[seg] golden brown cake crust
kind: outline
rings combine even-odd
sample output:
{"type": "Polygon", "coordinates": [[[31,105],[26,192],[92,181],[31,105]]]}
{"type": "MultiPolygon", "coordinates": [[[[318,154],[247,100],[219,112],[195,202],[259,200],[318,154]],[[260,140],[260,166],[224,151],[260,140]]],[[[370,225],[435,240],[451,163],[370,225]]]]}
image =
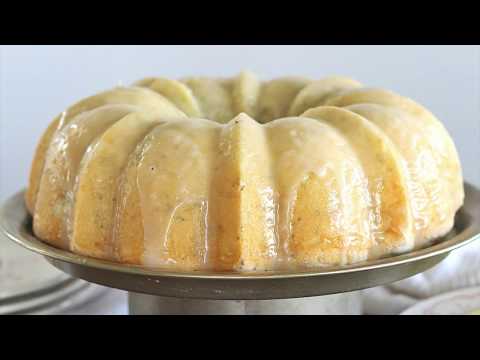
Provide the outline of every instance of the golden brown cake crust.
{"type": "Polygon", "coordinates": [[[80,101],[55,118],[40,139],[33,159],[25,202],[33,218],[33,230],[37,236],[53,245],[86,255],[125,263],[178,270],[259,271],[349,264],[416,248],[451,230],[455,213],[463,202],[463,180],[457,152],[450,136],[433,114],[412,100],[386,90],[366,88],[355,80],[339,77],[312,80],[299,77],[287,77],[261,82],[249,71],[234,78],[224,79],[197,77],[178,80],[146,78],[129,87],[118,87],[80,101]]]}

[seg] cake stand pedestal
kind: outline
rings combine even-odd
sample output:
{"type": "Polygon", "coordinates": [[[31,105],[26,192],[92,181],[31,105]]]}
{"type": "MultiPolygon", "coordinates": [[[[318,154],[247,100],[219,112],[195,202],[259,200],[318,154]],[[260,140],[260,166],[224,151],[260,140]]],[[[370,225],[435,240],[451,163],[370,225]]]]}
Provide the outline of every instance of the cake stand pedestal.
{"type": "Polygon", "coordinates": [[[31,219],[24,206],[23,193],[18,193],[7,200],[0,212],[0,229],[7,237],[26,248],[42,255],[55,267],[75,277],[102,285],[129,291],[129,309],[131,314],[231,314],[244,313],[248,314],[285,313],[339,313],[358,312],[358,296],[353,291],[397,281],[424,271],[439,263],[452,251],[480,237],[480,191],[467,183],[465,187],[466,197],[464,206],[457,212],[454,229],[447,235],[434,241],[427,247],[403,254],[347,266],[326,268],[302,272],[229,273],[192,272],[188,273],[172,272],[120,264],[79,255],[52,247],[36,238],[32,232],[31,219]],[[332,304],[344,303],[344,307],[333,308],[332,304]]]}
{"type": "Polygon", "coordinates": [[[291,299],[257,300],[214,300],[192,299],[166,297],[129,292],[128,296],[129,306],[129,314],[134,315],[145,315],[149,314],[174,315],[180,314],[185,315],[195,315],[199,314],[208,315],[322,315],[335,314],[358,315],[362,313],[362,304],[360,292],[352,292],[311,297],[291,299]]]}

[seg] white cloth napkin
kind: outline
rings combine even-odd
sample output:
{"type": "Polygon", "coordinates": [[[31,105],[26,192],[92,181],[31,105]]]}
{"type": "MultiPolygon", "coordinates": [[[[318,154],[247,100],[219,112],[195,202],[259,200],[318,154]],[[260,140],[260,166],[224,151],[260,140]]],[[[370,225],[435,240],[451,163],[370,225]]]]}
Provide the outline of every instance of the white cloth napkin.
{"type": "Polygon", "coordinates": [[[369,314],[398,314],[405,310],[419,301],[439,294],[458,289],[480,285],[480,240],[472,243],[451,253],[445,260],[431,269],[425,272],[386,286],[372,288],[363,291],[364,301],[364,313],[369,314]]]}
{"type": "Polygon", "coordinates": [[[70,315],[128,315],[128,298],[127,293],[128,292],[116,289],[104,288],[100,295],[93,298],[86,302],[72,308],[68,308],[55,314],[70,315]]]}

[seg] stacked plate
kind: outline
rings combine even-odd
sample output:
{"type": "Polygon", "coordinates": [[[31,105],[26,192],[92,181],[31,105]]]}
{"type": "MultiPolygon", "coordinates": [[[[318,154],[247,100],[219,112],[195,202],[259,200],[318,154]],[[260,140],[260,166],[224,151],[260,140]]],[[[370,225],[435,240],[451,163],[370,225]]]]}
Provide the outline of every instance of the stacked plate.
{"type": "Polygon", "coordinates": [[[41,256],[26,250],[17,245],[0,234],[0,315],[7,314],[56,314],[80,305],[98,296],[104,291],[102,287],[71,277],[53,267],[41,256]]]}

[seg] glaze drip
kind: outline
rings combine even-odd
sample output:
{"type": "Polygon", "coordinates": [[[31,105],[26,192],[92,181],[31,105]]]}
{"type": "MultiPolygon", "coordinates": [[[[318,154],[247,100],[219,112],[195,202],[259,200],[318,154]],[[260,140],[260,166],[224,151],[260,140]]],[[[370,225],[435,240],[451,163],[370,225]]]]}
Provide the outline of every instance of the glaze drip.
{"type": "Polygon", "coordinates": [[[50,125],[40,140],[32,166],[26,204],[32,214],[35,235],[51,244],[83,254],[126,263],[179,270],[260,271],[350,264],[412,249],[448,232],[453,225],[454,214],[463,202],[463,185],[460,165],[454,144],[442,124],[426,109],[409,99],[385,90],[366,88],[354,80],[342,77],[313,80],[297,77],[286,77],[264,82],[248,71],[229,79],[198,77],[175,80],[163,78],[146,78],[129,87],[118,87],[83,100],[62,112],[50,125]]]}

